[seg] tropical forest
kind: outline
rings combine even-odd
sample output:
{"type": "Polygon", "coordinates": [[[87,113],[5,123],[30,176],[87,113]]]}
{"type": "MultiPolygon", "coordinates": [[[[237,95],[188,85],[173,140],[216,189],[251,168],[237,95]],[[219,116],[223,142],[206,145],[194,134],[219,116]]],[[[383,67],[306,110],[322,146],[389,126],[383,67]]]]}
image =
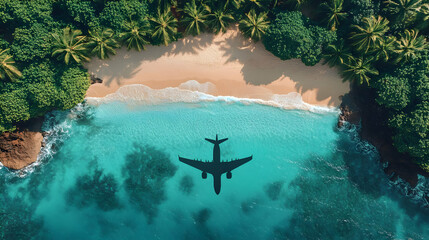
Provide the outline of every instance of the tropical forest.
{"type": "Polygon", "coordinates": [[[427,37],[429,33],[429,2],[424,0],[272,0],[185,1],[151,0],[34,0],[30,1],[12,0],[1,0],[0,8],[0,132],[13,131],[18,123],[43,115],[52,110],[64,110],[72,108],[84,100],[85,93],[90,84],[89,75],[83,64],[94,58],[105,59],[115,54],[117,48],[122,46],[135,51],[144,51],[146,45],[167,45],[187,35],[195,36],[205,32],[214,33],[225,32],[231,25],[238,24],[243,36],[256,42],[261,40],[267,50],[282,60],[299,59],[306,65],[312,66],[320,62],[341,70],[343,80],[368,93],[362,97],[370,96],[385,115],[377,119],[378,124],[387,128],[393,144],[398,151],[407,155],[424,169],[429,172],[429,58],[427,37]]]}

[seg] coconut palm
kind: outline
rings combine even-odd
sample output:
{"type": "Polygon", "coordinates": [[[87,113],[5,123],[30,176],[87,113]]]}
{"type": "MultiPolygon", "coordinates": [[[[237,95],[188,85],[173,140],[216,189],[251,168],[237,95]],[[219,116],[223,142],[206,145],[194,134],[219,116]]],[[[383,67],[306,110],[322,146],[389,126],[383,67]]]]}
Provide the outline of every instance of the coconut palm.
{"type": "Polygon", "coordinates": [[[183,10],[185,14],[184,19],[183,17],[182,22],[185,24],[186,28],[185,32],[188,34],[195,35],[193,36],[200,34],[202,30],[203,31],[206,26],[205,22],[207,18],[209,13],[207,7],[203,5],[202,4],[197,7],[195,0],[186,3],[184,8],[183,10]]]}
{"type": "Polygon", "coordinates": [[[375,58],[376,60],[380,60],[384,62],[387,62],[390,58],[391,54],[392,56],[395,40],[395,38],[391,36],[387,36],[389,37],[385,37],[384,40],[378,43],[377,44],[376,48],[371,53],[375,58]]]}
{"type": "Polygon", "coordinates": [[[418,13],[422,10],[422,7],[424,3],[422,0],[389,0],[384,2],[387,4],[387,9],[390,14],[394,17],[395,21],[395,22],[408,24],[414,22],[418,13]]]}
{"type": "Polygon", "coordinates": [[[221,31],[225,33],[229,25],[230,24],[234,22],[234,18],[230,12],[225,9],[218,9],[213,11],[213,13],[209,14],[207,19],[207,23],[210,27],[215,33],[219,33],[221,31]]]}
{"type": "Polygon", "coordinates": [[[139,51],[144,50],[146,44],[149,44],[149,41],[146,40],[150,34],[150,27],[149,22],[145,21],[138,23],[134,21],[130,21],[132,22],[125,22],[124,25],[125,31],[120,34],[119,36],[122,42],[122,43],[126,45],[128,50],[132,49],[133,48],[139,51]]]}
{"type": "Polygon", "coordinates": [[[55,57],[55,56],[60,60],[64,60],[65,63],[68,64],[70,63],[70,57],[75,63],[80,63],[83,61],[89,61],[88,52],[85,41],[86,37],[81,34],[83,33],[79,30],[73,30],[69,27],[63,28],[63,33],[61,34],[54,33],[52,36],[54,40],[52,50],[53,48],[52,56],[55,57]]]}
{"type": "Polygon", "coordinates": [[[12,56],[8,54],[9,50],[10,49],[0,49],[0,79],[4,80],[8,79],[13,82],[17,80],[18,78],[22,77],[22,74],[15,65],[15,61],[13,60],[12,56]]]}
{"type": "Polygon", "coordinates": [[[109,54],[116,54],[115,49],[119,47],[119,45],[113,36],[114,36],[114,31],[111,29],[104,29],[103,31],[99,30],[93,31],[89,31],[89,36],[88,38],[89,40],[86,46],[92,55],[96,55],[97,57],[101,59],[105,59],[109,57],[109,54]]]}
{"type": "Polygon", "coordinates": [[[351,27],[355,29],[355,32],[352,32],[350,38],[352,41],[352,45],[356,47],[356,50],[362,53],[366,53],[373,50],[383,39],[383,35],[387,32],[389,28],[388,25],[389,21],[379,16],[376,18],[372,16],[368,18],[363,18],[362,22],[362,26],[354,25],[351,27]]]}
{"type": "Polygon", "coordinates": [[[395,47],[394,51],[397,55],[395,62],[397,63],[401,61],[405,62],[415,58],[419,52],[421,52],[426,49],[428,48],[426,43],[426,39],[422,36],[418,36],[418,30],[411,30],[405,29],[404,33],[400,34],[400,39],[398,39],[395,43],[395,47]]]}
{"type": "Polygon", "coordinates": [[[373,59],[369,58],[364,59],[360,58],[349,57],[345,64],[344,65],[345,68],[342,74],[343,78],[343,81],[356,81],[360,84],[363,84],[365,82],[369,85],[370,78],[369,75],[377,75],[379,74],[378,70],[373,67],[372,63],[373,59]]]}
{"type": "Polygon", "coordinates": [[[349,50],[345,45],[343,39],[336,44],[331,44],[326,47],[324,51],[325,53],[323,57],[324,57],[325,61],[324,63],[328,63],[328,65],[332,67],[336,65],[343,65],[346,61],[351,55],[349,50]]]}
{"type": "Polygon", "coordinates": [[[175,40],[176,40],[177,28],[177,19],[175,19],[170,10],[163,11],[165,12],[158,11],[158,13],[155,17],[150,19],[151,22],[153,26],[154,31],[152,35],[153,38],[157,41],[164,44],[164,45],[168,46],[169,43],[175,40]]]}
{"type": "Polygon", "coordinates": [[[338,27],[340,23],[340,22],[344,20],[348,14],[344,12],[343,11],[343,0],[330,0],[332,1],[325,2],[321,4],[321,8],[324,15],[325,15],[324,19],[328,26],[332,31],[335,31],[338,27]]]}
{"type": "Polygon", "coordinates": [[[244,19],[239,22],[239,28],[243,33],[244,36],[249,37],[256,41],[260,40],[265,33],[269,26],[269,22],[267,19],[267,13],[263,12],[263,13],[256,14],[254,10],[253,9],[248,13],[246,14],[244,19]]]}

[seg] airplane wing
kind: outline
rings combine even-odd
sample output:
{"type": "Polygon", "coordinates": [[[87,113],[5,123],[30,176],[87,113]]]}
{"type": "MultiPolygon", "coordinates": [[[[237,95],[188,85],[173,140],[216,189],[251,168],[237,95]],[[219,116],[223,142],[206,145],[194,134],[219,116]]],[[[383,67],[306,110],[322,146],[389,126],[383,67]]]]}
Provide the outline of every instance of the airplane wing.
{"type": "Polygon", "coordinates": [[[230,171],[252,160],[253,155],[245,158],[235,160],[228,162],[221,162],[221,173],[229,172],[230,171]]]}
{"type": "Polygon", "coordinates": [[[179,161],[180,161],[184,163],[200,170],[204,172],[212,173],[211,172],[212,168],[210,166],[210,162],[206,162],[195,160],[193,160],[185,158],[179,156],[179,161]]]}

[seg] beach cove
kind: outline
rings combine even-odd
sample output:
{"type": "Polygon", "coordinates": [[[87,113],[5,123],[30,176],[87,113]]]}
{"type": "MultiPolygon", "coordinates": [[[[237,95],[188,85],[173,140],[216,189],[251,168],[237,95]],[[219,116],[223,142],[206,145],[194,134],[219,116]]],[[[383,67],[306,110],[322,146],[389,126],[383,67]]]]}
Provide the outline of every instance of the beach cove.
{"type": "Polygon", "coordinates": [[[119,49],[116,55],[107,60],[95,59],[86,65],[90,73],[104,81],[91,85],[87,92],[87,97],[103,97],[116,91],[119,87],[132,84],[142,84],[154,89],[161,89],[169,87],[179,87],[185,89],[201,91],[216,96],[231,96],[241,98],[249,98],[267,100],[271,100],[274,94],[281,95],[292,93],[297,93],[302,96],[302,101],[311,105],[336,107],[340,105],[341,101],[340,97],[349,91],[349,83],[343,83],[338,70],[320,63],[315,66],[306,66],[300,61],[296,59],[283,61],[266,51],[261,42],[255,43],[243,37],[236,27],[229,29],[225,34],[202,34],[196,37],[189,36],[167,46],[147,46],[143,52],[128,51],[124,48],[119,49]],[[183,83],[194,80],[203,85],[201,89],[183,83]]]}
{"type": "MultiPolygon", "coordinates": [[[[238,36],[232,37],[250,48],[242,56],[243,62],[224,59],[222,38],[238,32],[231,29],[225,36],[219,35],[211,43],[189,55],[164,53],[153,61],[134,59],[151,51],[161,51],[163,47],[149,47],[145,52],[137,53],[121,49],[112,59],[105,61],[94,61],[87,65],[90,72],[104,81],[92,85],[88,91],[86,101],[70,111],[49,113],[42,128],[47,135],[42,153],[37,164],[24,169],[20,177],[3,167],[0,172],[4,176],[0,182],[6,203],[2,211],[19,220],[20,225],[27,233],[40,238],[59,238],[63,239],[92,238],[115,239],[119,237],[156,239],[275,239],[330,238],[334,236],[350,239],[425,239],[429,237],[427,211],[398,192],[383,172],[376,149],[367,143],[360,141],[355,127],[337,129],[339,97],[348,92],[348,83],[336,88],[340,78],[336,70],[320,64],[310,68],[295,60],[281,61],[267,53],[260,44],[247,43],[238,36]],[[223,188],[219,197],[213,192],[211,178],[203,180],[200,172],[178,162],[177,155],[210,159],[212,146],[203,139],[216,135],[231,138],[221,146],[222,159],[229,159],[253,154],[254,158],[248,165],[233,171],[232,180],[222,176],[223,188]],[[272,83],[259,80],[262,76],[247,75],[245,67],[255,56],[264,58],[263,65],[252,63],[250,69],[268,68],[267,74],[275,72],[272,83]],[[208,53],[219,57],[217,62],[204,62],[208,53]],[[172,66],[178,73],[163,71],[163,66],[172,66]],[[123,68],[132,72],[128,75],[119,71],[123,68]],[[200,75],[192,75],[192,65],[200,75]],[[220,80],[216,80],[215,72],[221,73],[220,80]],[[74,222],[80,222],[79,228],[73,227],[74,222]]],[[[167,47],[173,49],[192,38],[186,38],[167,47]]],[[[15,236],[13,232],[6,232],[7,236],[15,236]]]]}

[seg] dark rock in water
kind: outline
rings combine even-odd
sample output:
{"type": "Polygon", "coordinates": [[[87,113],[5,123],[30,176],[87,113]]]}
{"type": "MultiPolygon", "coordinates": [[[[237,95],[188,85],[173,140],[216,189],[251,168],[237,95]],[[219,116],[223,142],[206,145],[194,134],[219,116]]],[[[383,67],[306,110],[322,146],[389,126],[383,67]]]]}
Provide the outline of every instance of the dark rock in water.
{"type": "Polygon", "coordinates": [[[67,199],[68,203],[80,207],[86,207],[94,204],[103,211],[107,211],[119,208],[120,206],[119,201],[116,195],[118,188],[118,184],[116,180],[112,174],[104,174],[102,170],[96,169],[95,170],[92,175],[85,175],[77,178],[75,186],[67,192],[67,199]]]}
{"type": "Polygon", "coordinates": [[[194,185],[194,183],[192,177],[188,175],[187,175],[183,177],[182,178],[180,182],[180,190],[184,193],[188,195],[192,192],[194,185]]]}
{"type": "Polygon", "coordinates": [[[278,181],[271,183],[265,186],[265,192],[270,199],[273,200],[277,200],[278,198],[284,183],[281,181],[278,181]]]}
{"type": "Polygon", "coordinates": [[[355,125],[359,125],[361,117],[360,112],[358,107],[353,100],[351,95],[352,94],[348,93],[341,97],[342,102],[340,106],[341,113],[339,117],[338,123],[338,127],[342,127],[343,126],[345,121],[355,125]]]}
{"type": "Polygon", "coordinates": [[[203,208],[205,209],[202,209],[193,215],[194,222],[198,224],[205,224],[210,217],[211,215],[211,210],[207,208],[203,208]]]}
{"type": "Polygon", "coordinates": [[[146,215],[149,223],[152,223],[154,217],[156,217],[158,211],[158,207],[166,198],[165,187],[165,183],[169,178],[173,177],[177,170],[177,168],[171,161],[169,155],[151,146],[147,145],[142,146],[138,144],[134,144],[134,151],[126,156],[125,163],[122,169],[122,174],[125,179],[124,185],[126,191],[129,196],[129,201],[146,215]]]}
{"type": "MultiPolygon", "coordinates": [[[[381,156],[380,160],[384,163],[388,163],[386,168],[384,170],[387,175],[390,176],[400,177],[409,183],[413,187],[417,186],[418,174],[429,178],[429,173],[420,168],[412,159],[408,154],[401,153],[393,146],[392,135],[392,129],[389,128],[387,124],[388,112],[385,108],[380,107],[376,101],[376,93],[374,89],[366,87],[353,85],[347,98],[343,98],[344,104],[346,106],[351,106],[352,112],[357,108],[361,119],[361,131],[360,135],[362,139],[367,141],[376,147],[381,156]]],[[[346,110],[342,115],[349,115],[346,110]]],[[[350,120],[352,124],[356,122],[350,120]]],[[[345,121],[349,121],[346,117],[345,121]]],[[[340,121],[342,118],[340,115],[340,121]]]]}

